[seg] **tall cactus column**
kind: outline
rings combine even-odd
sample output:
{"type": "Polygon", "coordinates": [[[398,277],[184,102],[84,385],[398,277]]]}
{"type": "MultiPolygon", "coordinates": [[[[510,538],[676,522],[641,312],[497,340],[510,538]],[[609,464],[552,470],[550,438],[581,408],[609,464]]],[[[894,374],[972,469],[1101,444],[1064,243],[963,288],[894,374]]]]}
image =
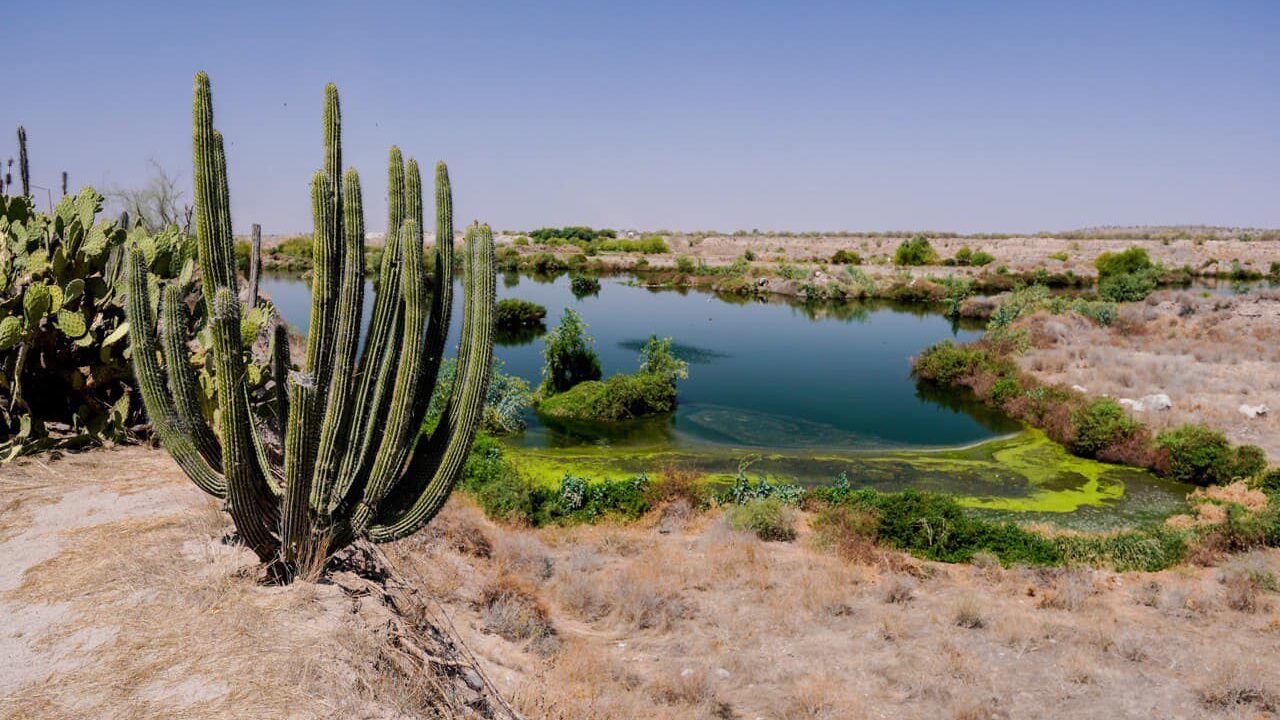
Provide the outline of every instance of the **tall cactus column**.
{"type": "Polygon", "coordinates": [[[21,184],[22,196],[31,197],[29,160],[27,146],[27,135],[24,127],[20,125],[17,129],[17,134],[19,146],[19,171],[21,184]]]}
{"type": "Polygon", "coordinates": [[[213,342],[205,361],[217,386],[217,425],[204,422],[186,349],[188,318],[177,286],[161,289],[161,332],[157,334],[151,279],[137,250],[130,256],[128,313],[142,397],[163,444],[200,488],[225,500],[240,539],[265,561],[282,563],[288,578],[302,559],[324,557],[363,536],[381,542],[409,535],[433,518],[458,480],[482,413],[492,355],[495,274],[492,235],[487,226],[475,225],[467,233],[464,318],[457,376],[442,422],[428,439],[416,437],[436,384],[449,328],[453,252],[452,195],[446,166],[436,166],[436,291],[428,302],[423,251],[423,195],[418,164],[392,148],[389,166],[389,223],[371,326],[361,354],[359,333],[364,299],[364,216],[359,175],[341,167],[341,121],[337,89],[331,85],[325,89],[323,168],[312,179],[314,277],[310,330],[301,369],[293,371],[283,327],[277,327],[271,343],[272,372],[277,388],[260,419],[250,405],[241,339],[223,137],[214,128],[209,80],[202,72],[195,80],[193,123],[197,241],[203,297],[213,342]],[[284,440],[283,462],[275,465],[263,451],[258,427],[274,424],[284,440]]]}

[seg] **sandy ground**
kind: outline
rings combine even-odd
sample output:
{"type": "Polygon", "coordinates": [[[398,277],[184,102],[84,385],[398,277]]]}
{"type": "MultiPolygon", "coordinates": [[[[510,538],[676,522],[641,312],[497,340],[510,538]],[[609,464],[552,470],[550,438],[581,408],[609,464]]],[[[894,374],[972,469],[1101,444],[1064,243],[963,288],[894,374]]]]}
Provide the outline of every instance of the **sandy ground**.
{"type": "Polygon", "coordinates": [[[1045,382],[1080,386],[1089,394],[1134,399],[1153,394],[1167,394],[1173,405],[1167,410],[1148,410],[1132,413],[1158,430],[1192,421],[1224,431],[1233,442],[1257,444],[1264,449],[1272,463],[1280,462],[1280,290],[1258,290],[1242,296],[1205,298],[1190,292],[1159,291],[1144,302],[1123,305],[1119,321],[1106,328],[1080,317],[1039,314],[1018,322],[1032,330],[1033,348],[1018,359],[1020,366],[1045,382]],[[1267,406],[1268,413],[1251,417],[1240,411],[1241,406],[1267,406]]]}
{"type": "MultiPolygon", "coordinates": [[[[296,583],[286,588],[259,585],[256,558],[247,550],[221,543],[229,525],[215,502],[190,484],[165,452],[140,447],[73,454],[59,460],[40,455],[0,467],[0,663],[0,718],[416,718],[461,717],[452,711],[482,694],[442,679],[409,654],[405,638],[417,635],[368,582],[345,572],[331,584],[296,583]]],[[[486,692],[480,675],[464,679],[486,692]]]]}
{"type": "MultiPolygon", "coordinates": [[[[398,576],[455,628],[498,688],[529,718],[1256,718],[1280,713],[1280,620],[1274,588],[1280,553],[1241,555],[1216,568],[1192,567],[1154,574],[940,565],[866,547],[841,556],[815,548],[804,524],[795,543],[767,543],[724,527],[717,513],[693,513],[679,502],[636,524],[532,531],[495,525],[459,496],[426,532],[387,549],[398,576]]],[[[132,448],[27,460],[4,469],[0,540],[5,624],[0,635],[0,717],[31,717],[423,717],[421,677],[397,673],[369,628],[387,619],[333,586],[298,583],[286,589],[256,586],[248,553],[217,542],[226,522],[160,450],[132,448]]]]}

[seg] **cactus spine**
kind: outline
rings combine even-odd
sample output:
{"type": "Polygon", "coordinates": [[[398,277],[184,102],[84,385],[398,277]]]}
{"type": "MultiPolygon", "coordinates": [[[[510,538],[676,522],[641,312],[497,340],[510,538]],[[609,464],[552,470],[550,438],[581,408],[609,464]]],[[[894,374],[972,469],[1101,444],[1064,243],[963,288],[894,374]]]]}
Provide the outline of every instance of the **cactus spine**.
{"type": "Polygon", "coordinates": [[[300,559],[327,555],[361,537],[387,542],[411,534],[431,520],[457,481],[481,416],[491,362],[495,276],[492,235],[487,226],[473,225],[467,233],[464,318],[457,379],[443,417],[431,437],[417,438],[436,381],[450,319],[453,242],[451,191],[443,162],[436,169],[436,291],[429,299],[423,249],[423,200],[419,167],[393,147],[389,167],[389,223],[372,322],[363,352],[358,351],[364,272],[364,226],[360,179],[353,169],[342,175],[338,92],[332,84],[325,89],[323,167],[312,179],[314,277],[310,331],[302,369],[291,372],[285,329],[277,326],[269,349],[278,392],[269,404],[271,420],[255,420],[249,403],[240,338],[241,312],[234,273],[228,187],[222,137],[214,130],[210,85],[203,72],[196,78],[193,112],[197,242],[203,295],[213,343],[206,360],[216,382],[219,409],[216,429],[205,423],[186,351],[189,321],[181,287],[169,284],[161,291],[159,334],[150,278],[140,252],[130,253],[128,309],[135,367],[143,400],[162,443],[198,487],[224,500],[241,539],[265,561],[280,561],[288,574],[300,559]],[[260,424],[277,424],[284,439],[282,467],[269,462],[258,435],[260,424]]]}

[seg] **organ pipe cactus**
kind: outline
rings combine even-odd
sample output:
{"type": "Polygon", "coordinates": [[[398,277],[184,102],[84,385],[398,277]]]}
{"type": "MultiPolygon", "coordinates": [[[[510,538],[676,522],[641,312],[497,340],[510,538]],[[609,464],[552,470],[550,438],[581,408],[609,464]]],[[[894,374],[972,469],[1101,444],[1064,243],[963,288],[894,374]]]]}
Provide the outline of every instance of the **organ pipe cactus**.
{"type": "Polygon", "coordinates": [[[22,192],[22,196],[30,196],[30,182],[29,161],[27,147],[27,138],[25,129],[22,125],[17,128],[17,134],[19,145],[19,169],[22,192]]]}
{"type": "Polygon", "coordinates": [[[341,175],[340,111],[336,87],[327,86],[324,109],[324,164],[310,183],[314,221],[311,320],[302,367],[291,371],[284,329],[278,327],[270,351],[277,381],[288,385],[270,415],[282,417],[283,463],[264,450],[267,420],[256,418],[247,398],[240,324],[242,313],[235,274],[223,139],[214,128],[208,77],[202,73],[195,80],[193,123],[197,247],[212,346],[206,360],[216,381],[218,411],[212,428],[202,413],[187,352],[187,307],[179,290],[171,284],[158,295],[159,332],[152,280],[137,252],[130,259],[130,330],[135,368],[146,409],[164,446],[200,489],[224,500],[239,536],[265,562],[279,561],[290,574],[301,561],[323,558],[361,537],[380,543],[405,537],[424,527],[438,512],[460,476],[482,413],[492,355],[495,274],[491,230],[473,223],[465,241],[465,301],[456,382],[433,432],[418,437],[445,349],[452,306],[453,224],[449,177],[444,163],[436,165],[435,293],[428,293],[423,254],[423,199],[418,165],[391,148],[388,228],[370,329],[361,353],[359,339],[363,302],[364,228],[361,183],[354,169],[341,175]]]}

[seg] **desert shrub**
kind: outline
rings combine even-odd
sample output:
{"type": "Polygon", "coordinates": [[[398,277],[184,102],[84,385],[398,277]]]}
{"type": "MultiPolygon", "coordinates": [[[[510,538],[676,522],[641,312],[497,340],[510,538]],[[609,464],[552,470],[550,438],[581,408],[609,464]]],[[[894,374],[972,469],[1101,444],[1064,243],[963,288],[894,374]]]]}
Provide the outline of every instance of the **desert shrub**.
{"type": "Polygon", "coordinates": [[[1120,443],[1139,430],[1141,425],[1130,417],[1121,405],[1113,399],[1105,397],[1097,397],[1073,412],[1071,417],[1075,430],[1074,436],[1069,444],[1072,452],[1089,457],[1096,457],[1101,450],[1120,443]]]}
{"type": "Polygon", "coordinates": [[[1168,466],[1166,474],[1178,480],[1203,486],[1228,482],[1242,470],[1248,475],[1256,474],[1261,468],[1250,467],[1251,452],[1247,450],[1244,458],[1239,458],[1239,451],[1234,451],[1223,433],[1201,425],[1189,424],[1157,434],[1156,445],[1168,453],[1168,466]]]}
{"type": "Polygon", "coordinates": [[[1150,527],[1107,534],[1084,534],[1059,536],[1053,540],[1061,553],[1064,561],[1074,564],[1109,567],[1119,572],[1136,571],[1152,572],[1162,570],[1182,562],[1188,552],[1185,535],[1159,524],[1150,527]]]}
{"type": "Polygon", "coordinates": [[[1274,497],[1280,494],[1280,467],[1272,468],[1261,474],[1258,484],[1259,489],[1268,495],[1274,497]]]}
{"type": "Polygon", "coordinates": [[[552,643],[547,649],[553,648],[555,630],[546,607],[538,597],[535,589],[524,581],[508,574],[502,574],[492,579],[483,586],[478,603],[481,609],[484,629],[513,642],[532,641],[541,646],[552,643]]]}
{"type": "Polygon", "coordinates": [[[1142,271],[1155,269],[1146,250],[1140,247],[1132,247],[1118,253],[1103,252],[1095,259],[1094,264],[1098,271],[1100,279],[1118,275],[1131,274],[1142,271]]]}
{"type": "Polygon", "coordinates": [[[917,266],[935,264],[939,258],[925,235],[916,235],[900,244],[895,251],[893,264],[901,266],[917,266]]]}
{"type": "Polygon", "coordinates": [[[512,245],[519,247],[524,247],[530,245],[530,239],[526,236],[519,236],[514,239],[512,245]]]}
{"type": "Polygon", "coordinates": [[[921,378],[944,384],[952,384],[964,377],[971,375],[980,368],[994,366],[994,360],[989,353],[975,346],[957,344],[949,340],[945,340],[926,349],[914,362],[914,373],[921,378]]]}
{"type": "Polygon", "coordinates": [[[862,257],[858,253],[854,251],[844,249],[840,249],[834,253],[830,261],[832,264],[843,265],[861,265],[863,261],[862,257]]]}
{"type": "Polygon", "coordinates": [[[585,275],[574,275],[571,279],[571,291],[575,297],[580,298],[599,293],[601,286],[597,278],[585,275]]]}
{"type": "MultiPolygon", "coordinates": [[[[756,260],[756,255],[751,249],[747,249],[742,256],[743,259],[749,262],[756,260]]],[[[1277,265],[1276,263],[1272,265],[1277,265]]]]}
{"type": "Polygon", "coordinates": [[[1078,299],[1071,304],[1070,309],[1078,314],[1091,319],[1103,326],[1110,326],[1118,316],[1118,307],[1112,302],[1091,301],[1078,299]]]}
{"type": "MultiPolygon", "coordinates": [[[[526,429],[525,413],[532,405],[533,396],[528,383],[522,378],[504,373],[502,361],[495,358],[492,366],[481,423],[482,430],[493,435],[505,435],[516,434],[526,429]]],[[[433,392],[423,423],[422,432],[429,432],[439,421],[451,392],[456,377],[457,365],[456,358],[446,358],[441,363],[436,387],[433,392]]]]}
{"type": "Polygon", "coordinates": [[[1157,274],[1149,269],[1137,272],[1115,274],[1100,278],[1098,289],[1099,294],[1103,299],[1114,302],[1135,302],[1144,299],[1156,289],[1158,282],[1157,274]]]}
{"type": "Polygon", "coordinates": [[[1265,471],[1267,464],[1265,452],[1257,445],[1238,445],[1235,451],[1233,477],[1247,478],[1259,475],[1265,471]]]}
{"type": "Polygon", "coordinates": [[[696,271],[696,265],[694,259],[686,255],[680,255],[675,258],[675,266],[678,271],[682,273],[692,273],[696,271]]]}
{"type": "Polygon", "coordinates": [[[760,476],[754,483],[748,478],[745,465],[740,467],[733,482],[716,494],[716,502],[722,505],[739,505],[763,499],[775,498],[786,504],[798,505],[804,497],[804,489],[797,485],[770,481],[767,477],[760,476]]]}
{"type": "Polygon", "coordinates": [[[838,555],[848,560],[868,560],[872,554],[877,531],[878,518],[872,511],[836,504],[820,509],[809,522],[814,533],[813,540],[818,547],[838,555]]]}
{"type": "Polygon", "coordinates": [[[995,405],[1000,406],[1022,395],[1024,390],[1014,374],[1007,374],[999,377],[986,394],[986,400],[995,405]]]}
{"type": "Polygon", "coordinates": [[[1064,251],[1060,251],[1051,254],[1046,257],[1049,259],[1056,260],[1064,262],[1069,259],[1068,253],[1064,251]]]}
{"type": "Polygon", "coordinates": [[[985,251],[978,251],[973,254],[971,262],[973,266],[979,266],[977,267],[985,266],[993,262],[995,258],[985,251]]]}
{"type": "Polygon", "coordinates": [[[584,226],[568,226],[560,228],[539,228],[529,233],[530,238],[544,244],[587,243],[597,239],[616,238],[616,231],[609,229],[595,229],[584,226]]]}
{"type": "Polygon", "coordinates": [[[533,488],[529,481],[505,458],[501,442],[484,433],[479,433],[475,439],[466,463],[460,488],[472,496],[489,517],[514,522],[530,522],[534,513],[533,488]]]}
{"type": "Polygon", "coordinates": [[[775,497],[752,500],[744,504],[728,506],[724,515],[726,524],[735,530],[751,532],[761,539],[768,541],[790,541],[796,538],[795,521],[795,510],[775,497]]]}
{"type": "Polygon", "coordinates": [[[495,326],[499,329],[514,329],[541,325],[546,315],[546,307],[533,302],[516,298],[508,298],[498,301],[495,310],[495,326]]]}
{"type": "Polygon", "coordinates": [[[586,325],[576,311],[567,307],[558,326],[545,336],[543,379],[540,391],[547,395],[563,392],[582,382],[598,380],[602,374],[599,359],[592,345],[593,339],[584,333],[586,325]]]}
{"type": "Polygon", "coordinates": [[[540,252],[528,256],[525,262],[528,268],[538,273],[549,274],[565,270],[568,266],[565,262],[555,255],[547,252],[540,252]]]}
{"type": "Polygon", "coordinates": [[[956,251],[953,259],[955,265],[964,266],[969,266],[972,260],[973,251],[970,247],[965,246],[956,251]]]}
{"type": "Polygon", "coordinates": [[[992,552],[1005,564],[1052,565],[1061,563],[1061,553],[1051,540],[1009,522],[999,523],[968,515],[951,497],[908,491],[900,493],[875,494],[857,493],[850,496],[850,502],[874,509],[878,518],[878,539],[887,544],[935,560],[947,562],[966,562],[978,551],[992,552]]]}
{"type": "Polygon", "coordinates": [[[313,250],[313,237],[302,235],[298,235],[286,239],[273,248],[271,248],[269,252],[295,258],[311,259],[313,250]]]}
{"type": "Polygon", "coordinates": [[[614,480],[607,478],[595,481],[566,472],[555,490],[543,488],[534,492],[531,518],[534,525],[562,524],[591,521],[609,515],[617,515],[629,519],[638,518],[651,509],[656,495],[655,487],[646,474],[642,473],[626,479],[614,480]]]}
{"type": "Polygon", "coordinates": [[[599,252],[633,252],[651,254],[665,254],[671,251],[663,236],[654,234],[635,239],[597,239],[585,244],[584,250],[591,254],[599,252]]]}

